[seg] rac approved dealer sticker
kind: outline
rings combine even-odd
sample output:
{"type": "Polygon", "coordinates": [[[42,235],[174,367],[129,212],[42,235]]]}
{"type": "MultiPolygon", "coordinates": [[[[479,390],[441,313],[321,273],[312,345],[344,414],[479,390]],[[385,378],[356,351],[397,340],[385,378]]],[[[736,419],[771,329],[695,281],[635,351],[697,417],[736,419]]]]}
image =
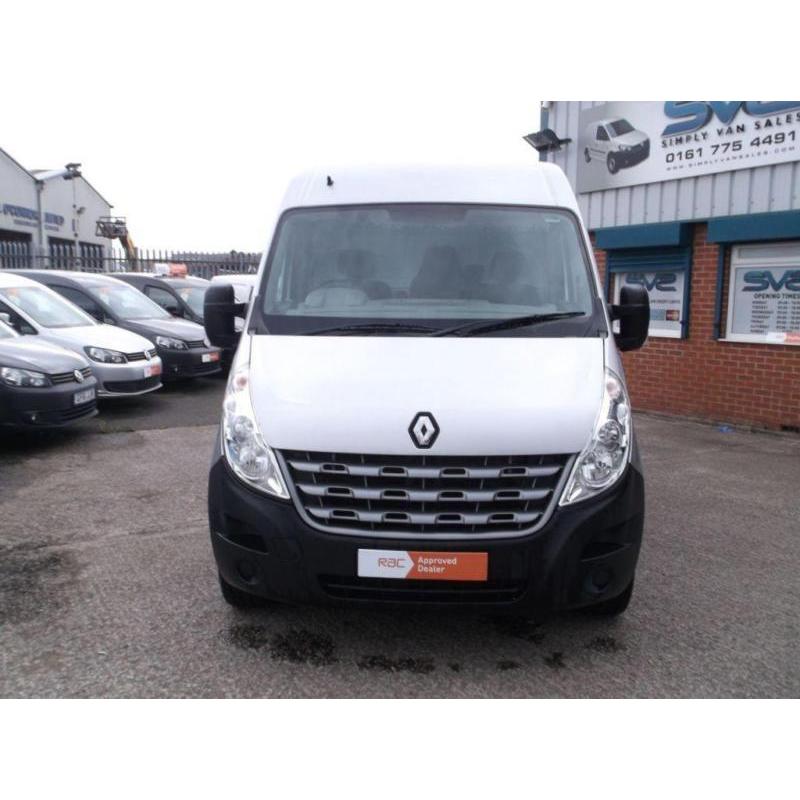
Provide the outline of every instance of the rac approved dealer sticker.
{"type": "Polygon", "coordinates": [[[488,570],[488,553],[373,550],[358,549],[358,577],[364,577],[427,580],[486,581],[488,570]]]}

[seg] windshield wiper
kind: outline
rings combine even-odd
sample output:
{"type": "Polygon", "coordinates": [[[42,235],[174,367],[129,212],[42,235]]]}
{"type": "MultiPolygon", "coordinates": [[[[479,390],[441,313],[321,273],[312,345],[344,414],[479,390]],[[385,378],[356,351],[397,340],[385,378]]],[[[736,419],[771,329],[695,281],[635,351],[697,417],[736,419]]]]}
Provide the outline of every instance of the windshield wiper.
{"type": "Polygon", "coordinates": [[[429,326],[404,323],[383,322],[385,323],[378,323],[350,324],[311,331],[307,335],[324,335],[328,334],[337,335],[362,334],[399,333],[417,333],[429,335],[434,335],[437,329],[429,326]]]}
{"type": "Polygon", "coordinates": [[[585,312],[579,311],[564,311],[542,314],[536,314],[509,318],[493,321],[478,321],[440,329],[429,335],[434,336],[471,336],[496,331],[513,329],[519,327],[524,327],[536,324],[581,316],[585,316],[585,312]]]}

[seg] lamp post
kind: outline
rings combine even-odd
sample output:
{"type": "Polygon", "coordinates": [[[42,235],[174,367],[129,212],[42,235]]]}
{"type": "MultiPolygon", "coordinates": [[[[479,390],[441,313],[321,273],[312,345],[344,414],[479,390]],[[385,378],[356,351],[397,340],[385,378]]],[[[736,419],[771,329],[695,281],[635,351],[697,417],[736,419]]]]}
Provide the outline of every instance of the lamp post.
{"type": "Polygon", "coordinates": [[[39,243],[40,256],[44,255],[45,245],[45,214],[43,206],[43,192],[47,181],[60,177],[66,180],[72,180],[81,176],[80,167],[80,163],[68,163],[64,168],[39,172],[35,177],[35,182],[37,190],[37,206],[39,229],[39,243]]]}

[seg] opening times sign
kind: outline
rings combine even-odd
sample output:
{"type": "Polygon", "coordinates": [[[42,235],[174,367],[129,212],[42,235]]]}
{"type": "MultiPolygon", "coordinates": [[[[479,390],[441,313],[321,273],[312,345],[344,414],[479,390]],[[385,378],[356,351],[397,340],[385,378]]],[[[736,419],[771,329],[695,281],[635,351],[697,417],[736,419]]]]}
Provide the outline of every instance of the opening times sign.
{"type": "Polygon", "coordinates": [[[579,124],[577,190],[582,193],[671,180],[714,173],[800,160],[800,101],[702,101],[618,102],[614,101],[582,111],[579,124]]]}
{"type": "Polygon", "coordinates": [[[797,267],[765,269],[746,265],[734,267],[731,275],[730,319],[727,338],[734,340],[783,344],[800,344],[800,263],[797,267]]]}

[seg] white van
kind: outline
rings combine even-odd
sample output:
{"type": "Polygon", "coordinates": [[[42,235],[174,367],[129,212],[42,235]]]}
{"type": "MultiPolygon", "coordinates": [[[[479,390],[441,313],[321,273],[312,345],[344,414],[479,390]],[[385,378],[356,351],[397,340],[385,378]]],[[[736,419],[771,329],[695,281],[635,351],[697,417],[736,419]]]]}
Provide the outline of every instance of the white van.
{"type": "MultiPolygon", "coordinates": [[[[644,488],[619,350],[643,345],[650,314],[646,291],[625,286],[619,307],[606,305],[576,200],[561,170],[548,164],[501,168],[353,169],[303,175],[291,182],[273,226],[230,375],[209,480],[210,531],[224,598],[238,606],[270,599],[299,602],[473,605],[532,616],[555,609],[591,606],[604,613],[620,613],[630,600],[643,526],[644,488]]],[[[243,311],[230,286],[210,286],[205,297],[205,323],[210,340],[224,348],[236,340],[234,317],[243,311]]]]}
{"type": "Polygon", "coordinates": [[[584,149],[584,157],[587,164],[594,159],[605,163],[610,174],[616,174],[620,169],[635,166],[649,157],[650,151],[650,140],[646,133],[635,129],[628,120],[622,118],[601,119],[592,123],[586,129],[586,143],[584,149]]]}

